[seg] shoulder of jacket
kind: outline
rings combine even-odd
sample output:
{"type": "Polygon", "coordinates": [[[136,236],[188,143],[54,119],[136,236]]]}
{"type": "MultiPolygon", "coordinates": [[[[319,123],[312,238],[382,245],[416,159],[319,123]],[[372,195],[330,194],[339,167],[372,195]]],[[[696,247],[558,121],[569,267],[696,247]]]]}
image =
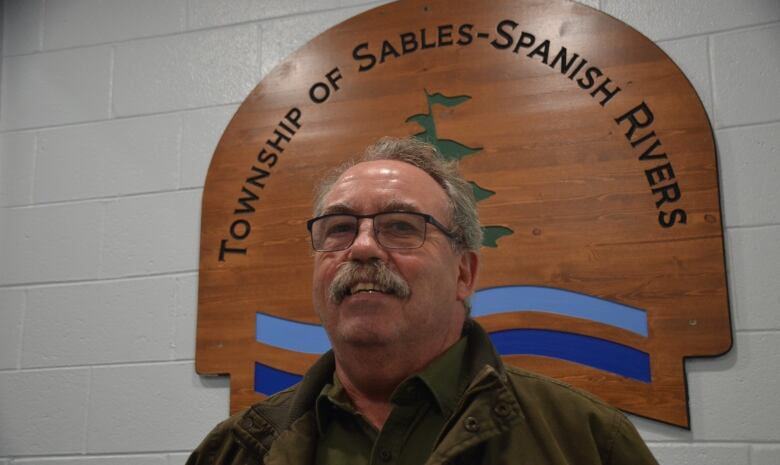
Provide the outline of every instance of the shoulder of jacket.
{"type": "Polygon", "coordinates": [[[294,396],[296,385],[277,393],[255,404],[248,408],[238,412],[216,425],[203,440],[193,453],[188,464],[221,464],[223,456],[232,456],[234,451],[241,449],[251,452],[254,456],[263,455],[280,429],[289,411],[289,406],[294,396]]]}
{"type": "Polygon", "coordinates": [[[528,423],[554,433],[554,438],[568,438],[580,446],[592,440],[596,446],[602,463],[628,463],[657,464],[634,427],[625,415],[618,409],[589,393],[569,385],[559,380],[506,365],[505,372],[528,423]]]}
{"type": "Polygon", "coordinates": [[[234,428],[246,430],[249,433],[255,435],[272,432],[277,432],[285,428],[289,415],[291,406],[299,384],[297,384],[276,393],[244,410],[235,415],[234,428]]]}

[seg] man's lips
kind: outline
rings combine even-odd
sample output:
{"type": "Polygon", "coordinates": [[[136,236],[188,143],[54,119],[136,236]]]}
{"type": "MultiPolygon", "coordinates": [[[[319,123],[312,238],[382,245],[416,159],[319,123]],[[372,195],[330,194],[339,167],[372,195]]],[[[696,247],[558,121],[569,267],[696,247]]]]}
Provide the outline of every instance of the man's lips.
{"type": "Polygon", "coordinates": [[[393,294],[392,290],[385,288],[375,283],[367,282],[358,282],[349,287],[348,295],[352,296],[361,293],[380,293],[392,295],[393,294]]]}
{"type": "Polygon", "coordinates": [[[366,263],[352,261],[341,264],[329,288],[329,296],[332,303],[339,304],[344,298],[364,294],[379,293],[401,299],[407,299],[410,294],[409,286],[400,274],[390,269],[386,263],[377,260],[366,263]]]}

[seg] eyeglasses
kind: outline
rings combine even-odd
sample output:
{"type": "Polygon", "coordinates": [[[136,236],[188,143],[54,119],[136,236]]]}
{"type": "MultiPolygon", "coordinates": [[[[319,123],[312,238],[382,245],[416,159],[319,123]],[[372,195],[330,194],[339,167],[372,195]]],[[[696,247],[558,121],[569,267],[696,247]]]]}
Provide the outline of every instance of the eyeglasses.
{"type": "Polygon", "coordinates": [[[329,252],[347,249],[352,245],[358,233],[360,219],[369,218],[373,220],[373,229],[376,240],[383,247],[389,249],[412,249],[421,247],[425,240],[427,224],[432,224],[450,239],[454,239],[455,235],[443,225],[430,215],[416,212],[383,212],[367,215],[359,215],[339,213],[324,215],[308,220],[307,225],[314,250],[322,252],[329,252]]]}

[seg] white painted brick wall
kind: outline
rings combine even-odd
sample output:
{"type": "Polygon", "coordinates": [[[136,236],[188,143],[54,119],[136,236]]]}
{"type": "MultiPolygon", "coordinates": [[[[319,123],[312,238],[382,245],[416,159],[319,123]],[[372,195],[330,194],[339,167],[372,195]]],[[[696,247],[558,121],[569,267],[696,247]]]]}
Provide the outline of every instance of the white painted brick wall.
{"type": "Polygon", "coordinates": [[[83,453],[85,444],[90,368],[66,368],[53,370],[6,372],[0,372],[0,413],[0,450],[5,456],[26,455],[38,455],[83,453]]]}
{"type": "Polygon", "coordinates": [[[43,38],[43,0],[4,0],[4,25],[3,56],[28,53],[42,50],[43,38]]]}
{"type": "MultiPolygon", "coordinates": [[[[777,120],[780,106],[780,92],[778,92],[778,77],[780,73],[780,53],[772,53],[780,43],[780,24],[776,23],[768,26],[735,31],[714,35],[711,40],[711,46],[713,61],[713,89],[715,97],[715,126],[720,127],[751,124],[777,120]],[[769,53],[756,53],[765,50],[769,53]]],[[[775,2],[776,10],[780,10],[780,3],[775,2]]]]}
{"type": "Polygon", "coordinates": [[[14,369],[19,367],[19,360],[21,344],[21,334],[23,314],[25,306],[25,291],[18,289],[0,289],[0,370],[7,369],[14,369]]]}
{"type": "Polygon", "coordinates": [[[780,429],[777,424],[780,419],[780,404],[777,400],[777,387],[780,383],[780,333],[776,331],[736,333],[733,350],[721,358],[688,362],[688,382],[693,438],[697,441],[716,441],[771,442],[780,443],[780,429]]]}
{"type": "Polygon", "coordinates": [[[39,287],[28,290],[25,318],[25,331],[22,349],[22,368],[101,364],[123,362],[169,360],[173,342],[175,300],[177,281],[175,277],[154,278],[39,287]]]}
{"type": "Polygon", "coordinates": [[[191,111],[183,114],[181,145],[180,187],[204,187],[205,178],[211,158],[222,133],[237,109],[239,105],[228,105],[230,106],[216,107],[191,111]]]}
{"type": "Polygon", "coordinates": [[[712,96],[710,91],[711,87],[710,70],[708,50],[708,40],[706,36],[698,36],[683,39],[669,40],[657,43],[680,68],[695,88],[708,114],[712,114],[712,96]]]}
{"type": "Polygon", "coordinates": [[[38,137],[34,198],[36,202],[47,202],[116,196],[138,193],[176,190],[178,186],[178,164],[181,129],[181,118],[177,115],[168,115],[132,118],[40,131],[38,137]]]}
{"type": "Polygon", "coordinates": [[[138,276],[142,275],[197,270],[198,260],[201,198],[202,190],[188,190],[166,193],[122,198],[105,203],[105,232],[102,241],[102,276],[109,277],[138,276]]]}
{"type": "Polygon", "coordinates": [[[255,86],[258,80],[257,24],[239,26],[129,42],[117,45],[115,61],[113,89],[113,110],[117,116],[144,114],[231,103],[240,103],[255,86]]]}
{"type": "Polygon", "coordinates": [[[664,444],[660,445],[653,445],[651,450],[657,459],[661,464],[700,465],[749,465],[750,450],[748,446],[744,445],[721,445],[717,444],[713,445],[699,444],[664,444]]]}
{"type": "Polygon", "coordinates": [[[753,445],[751,452],[751,465],[776,465],[780,464],[780,446],[774,445],[753,445]]]}
{"type": "Polygon", "coordinates": [[[0,134],[0,207],[31,204],[32,200],[32,191],[35,161],[36,139],[34,132],[10,132],[0,134]]]}
{"type": "Polygon", "coordinates": [[[293,52],[312,38],[331,27],[365,10],[365,8],[351,8],[342,10],[337,10],[321,13],[301,15],[268,21],[261,24],[260,41],[262,64],[261,72],[264,77],[288,55],[293,52]],[[305,34],[300,33],[305,30],[305,34]]]}
{"type": "Polygon", "coordinates": [[[190,454],[184,453],[177,454],[168,454],[168,465],[185,465],[188,458],[190,454]]]}
{"type": "Polygon", "coordinates": [[[45,8],[43,46],[47,50],[126,40],[136,38],[176,33],[185,30],[186,14],[186,0],[135,0],[131,1],[121,0],[71,0],[67,1],[47,1],[45,8]]]}
{"type": "Polygon", "coordinates": [[[99,276],[103,205],[98,202],[88,202],[6,209],[0,210],[0,224],[2,224],[2,240],[0,246],[0,285],[25,283],[65,281],[94,278],[99,276]]]}
{"type": "MultiPolygon", "coordinates": [[[[0,465],[184,465],[188,452],[227,411],[229,381],[196,376],[193,368],[201,189],[212,151],[235,109],[264,74],[317,33],[382,1],[356,0],[4,0],[0,88],[0,465]]],[[[711,119],[717,137],[735,341],[734,350],[722,358],[687,362],[693,429],[688,431],[640,418],[631,417],[663,465],[780,465],[780,303],[780,80],[780,3],[776,0],[589,0],[582,2],[620,18],[655,40],[689,77],[711,119]]]]}
{"type": "Polygon", "coordinates": [[[777,186],[780,175],[780,124],[774,123],[765,125],[756,125],[726,129],[716,130],[716,140],[719,153],[721,186],[724,203],[725,222],[727,226],[751,226],[763,224],[780,224],[780,191],[777,186]]]}
{"type": "Polygon", "coordinates": [[[192,28],[198,28],[218,26],[270,18],[281,16],[295,15],[306,12],[331,9],[339,7],[339,0],[321,0],[317,1],[297,0],[290,0],[283,2],[271,0],[190,0],[189,23],[192,28]]]}
{"type": "Polygon", "coordinates": [[[653,40],[659,40],[712,33],[730,29],[766,23],[780,20],[780,9],[776,0],[708,0],[704,3],[700,0],[657,0],[653,1],[637,0],[601,0],[601,9],[629,24],[653,40]]]}
{"type": "Polygon", "coordinates": [[[102,119],[109,117],[110,78],[112,50],[108,47],[100,46],[37,54],[6,57],[2,67],[0,129],[11,129],[37,127],[102,119]]]}
{"type": "Polygon", "coordinates": [[[225,417],[228,401],[227,379],[202,378],[195,373],[193,362],[177,362],[163,364],[102,367],[93,368],[88,411],[87,440],[87,452],[94,453],[160,451],[182,451],[194,448],[211,428],[225,417]]]}
{"type": "Polygon", "coordinates": [[[167,457],[164,455],[127,455],[123,456],[104,456],[82,457],[54,458],[43,458],[19,459],[14,461],[15,464],[24,465],[167,465],[167,457]]]}
{"type": "Polygon", "coordinates": [[[177,277],[176,298],[176,303],[173,315],[173,334],[170,355],[173,360],[193,359],[195,354],[196,313],[197,303],[198,281],[197,274],[194,273],[190,275],[177,277]]]}
{"type": "MultiPolygon", "coordinates": [[[[774,226],[732,229],[728,233],[728,263],[730,271],[731,297],[737,330],[780,330],[780,280],[778,276],[778,264],[780,264],[780,226],[774,226]]],[[[780,364],[778,364],[775,371],[780,373],[780,364]]]]}

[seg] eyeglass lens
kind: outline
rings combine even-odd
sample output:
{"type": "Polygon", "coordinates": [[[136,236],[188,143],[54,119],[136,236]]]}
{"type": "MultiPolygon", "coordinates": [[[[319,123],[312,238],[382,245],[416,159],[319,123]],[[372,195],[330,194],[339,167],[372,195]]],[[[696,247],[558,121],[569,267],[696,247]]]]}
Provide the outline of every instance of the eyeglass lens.
{"type": "MultiPolygon", "coordinates": [[[[373,227],[376,239],[382,247],[399,249],[420,247],[425,240],[426,222],[425,217],[414,213],[398,212],[389,212],[375,215],[373,219],[373,227]]],[[[333,215],[323,217],[314,222],[312,226],[312,238],[314,249],[321,251],[331,251],[347,249],[357,236],[359,219],[351,215],[333,215]]]]}

